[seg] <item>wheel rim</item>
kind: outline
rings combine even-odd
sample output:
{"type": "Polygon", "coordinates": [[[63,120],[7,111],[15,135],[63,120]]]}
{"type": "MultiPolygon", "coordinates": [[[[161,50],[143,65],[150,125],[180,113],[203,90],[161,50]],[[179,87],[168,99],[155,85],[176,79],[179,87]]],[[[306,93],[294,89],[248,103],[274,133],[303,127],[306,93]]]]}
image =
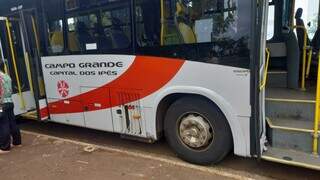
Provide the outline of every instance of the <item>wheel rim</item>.
{"type": "Polygon", "coordinates": [[[197,151],[206,149],[211,143],[213,141],[214,135],[213,129],[211,125],[207,119],[203,116],[199,114],[195,113],[188,113],[181,117],[180,119],[179,130],[179,137],[183,144],[192,149],[197,151]]]}

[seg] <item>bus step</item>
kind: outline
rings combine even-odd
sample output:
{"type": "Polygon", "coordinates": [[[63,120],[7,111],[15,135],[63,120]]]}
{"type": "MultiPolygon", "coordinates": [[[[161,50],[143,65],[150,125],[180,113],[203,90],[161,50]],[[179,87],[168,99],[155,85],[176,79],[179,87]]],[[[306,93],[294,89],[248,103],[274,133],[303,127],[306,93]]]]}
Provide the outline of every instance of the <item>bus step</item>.
{"type": "Polygon", "coordinates": [[[272,147],[268,147],[268,150],[262,154],[262,159],[269,161],[295,166],[313,169],[316,170],[320,170],[320,160],[319,156],[311,154],[296,151],[292,150],[277,148],[272,147]]]}
{"type": "Polygon", "coordinates": [[[306,102],[279,100],[268,100],[267,98],[266,105],[266,116],[270,118],[283,118],[294,119],[298,119],[302,121],[309,121],[313,122],[314,121],[315,103],[311,102],[306,102]]]}
{"type": "Polygon", "coordinates": [[[298,90],[285,88],[269,88],[269,86],[266,90],[266,97],[268,101],[268,99],[283,100],[287,100],[301,102],[313,102],[315,101],[316,93],[316,87],[308,87],[306,91],[301,91],[299,88],[298,90]]]}
{"type": "Polygon", "coordinates": [[[268,138],[271,145],[276,148],[283,148],[290,149],[307,153],[311,153],[312,152],[313,140],[313,125],[314,125],[312,121],[305,121],[297,119],[279,118],[267,118],[267,122],[269,127],[268,132],[268,138]]]}
{"type": "Polygon", "coordinates": [[[315,92],[312,90],[305,91],[286,89],[288,88],[268,88],[266,92],[266,116],[270,118],[282,118],[297,119],[305,121],[314,121],[315,99],[315,92]]]}
{"type": "Polygon", "coordinates": [[[287,78],[288,74],[287,71],[270,71],[269,73],[268,71],[267,87],[279,87],[286,88],[287,86],[287,78]]]}
{"type": "Polygon", "coordinates": [[[19,115],[23,118],[31,120],[38,120],[37,112],[35,109],[34,111],[30,111],[21,115],[19,115]]]}

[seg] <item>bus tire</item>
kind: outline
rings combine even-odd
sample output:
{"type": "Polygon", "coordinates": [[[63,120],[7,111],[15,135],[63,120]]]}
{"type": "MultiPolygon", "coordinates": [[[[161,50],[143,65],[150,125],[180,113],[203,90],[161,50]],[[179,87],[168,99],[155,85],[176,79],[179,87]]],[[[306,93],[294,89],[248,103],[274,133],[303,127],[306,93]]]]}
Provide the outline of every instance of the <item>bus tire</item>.
{"type": "Polygon", "coordinates": [[[177,156],[188,162],[202,165],[215,164],[221,161],[230,151],[232,147],[232,136],[230,128],[225,117],[219,108],[213,103],[203,98],[186,97],[178,100],[171,105],[167,112],[164,124],[165,136],[172,149],[176,152],[177,156]]]}

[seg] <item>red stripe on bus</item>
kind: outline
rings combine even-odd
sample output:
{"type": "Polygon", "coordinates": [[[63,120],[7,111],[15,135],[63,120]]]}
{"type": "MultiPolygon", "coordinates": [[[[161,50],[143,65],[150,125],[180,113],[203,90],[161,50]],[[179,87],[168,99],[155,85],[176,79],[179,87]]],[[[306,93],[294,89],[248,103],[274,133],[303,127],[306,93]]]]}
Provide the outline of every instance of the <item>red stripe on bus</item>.
{"type": "Polygon", "coordinates": [[[40,110],[40,119],[43,120],[47,119],[49,115],[48,108],[46,107],[40,110]]]}
{"type": "Polygon", "coordinates": [[[153,57],[137,56],[133,63],[125,73],[115,80],[103,86],[88,92],[69,98],[48,104],[50,114],[55,114],[78,113],[86,111],[94,111],[113,107],[129,103],[143,98],[155,92],[167,84],[177,73],[185,62],[184,60],[180,60],[174,59],[153,57]]]}

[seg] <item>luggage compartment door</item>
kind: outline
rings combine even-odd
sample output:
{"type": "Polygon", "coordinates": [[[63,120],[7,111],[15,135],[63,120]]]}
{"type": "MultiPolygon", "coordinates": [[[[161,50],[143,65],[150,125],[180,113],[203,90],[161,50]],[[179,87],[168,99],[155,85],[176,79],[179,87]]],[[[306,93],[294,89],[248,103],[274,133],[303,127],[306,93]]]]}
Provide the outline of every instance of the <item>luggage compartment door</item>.
{"type": "Polygon", "coordinates": [[[78,113],[71,113],[73,108],[76,107],[81,106],[81,102],[76,101],[64,100],[60,99],[48,98],[50,119],[55,122],[71,125],[73,125],[83,127],[85,126],[83,114],[82,112],[78,113]]]}
{"type": "MultiPolygon", "coordinates": [[[[82,104],[84,108],[84,112],[85,126],[89,128],[94,129],[112,132],[114,131],[110,105],[110,92],[108,88],[104,88],[104,98],[86,97],[84,96],[82,99],[82,104]]],[[[97,88],[85,87],[81,87],[81,94],[85,94],[85,93],[93,90],[97,88]]]]}

